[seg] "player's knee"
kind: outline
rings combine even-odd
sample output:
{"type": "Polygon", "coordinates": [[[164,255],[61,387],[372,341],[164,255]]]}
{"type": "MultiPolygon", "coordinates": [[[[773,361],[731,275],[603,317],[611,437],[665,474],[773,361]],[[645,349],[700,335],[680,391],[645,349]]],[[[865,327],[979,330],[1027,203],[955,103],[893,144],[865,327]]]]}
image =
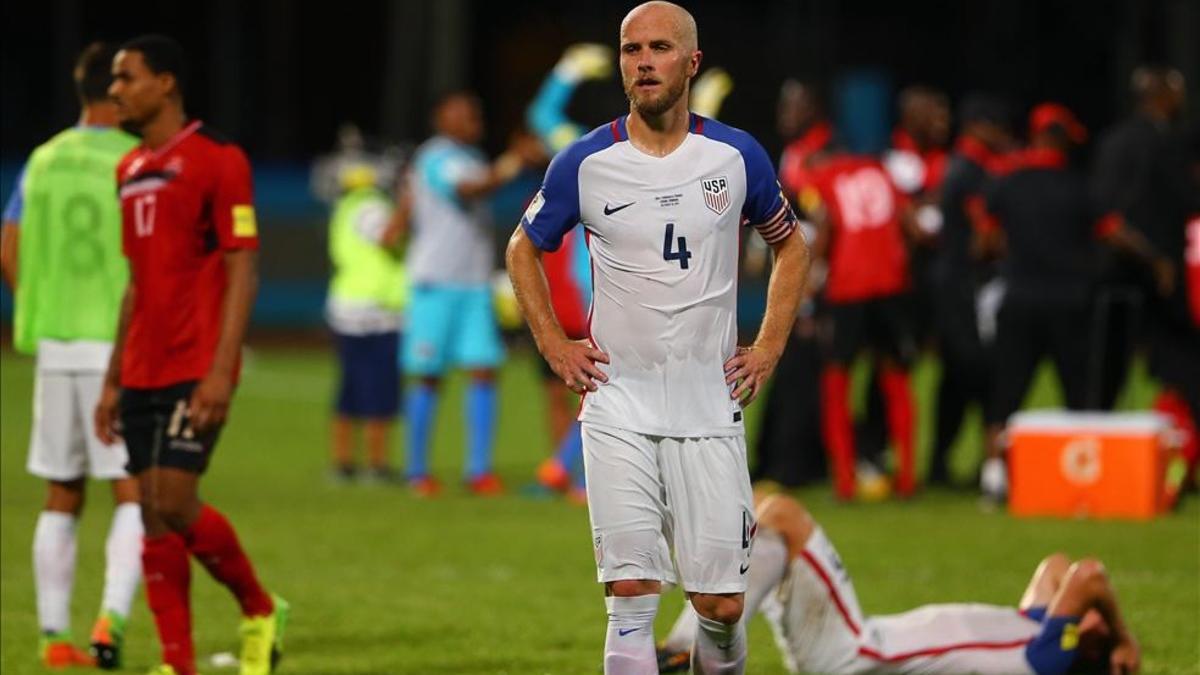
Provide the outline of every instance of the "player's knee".
{"type": "Polygon", "coordinates": [[[1061,552],[1055,552],[1043,558],[1038,567],[1040,574],[1050,576],[1054,578],[1060,579],[1065,576],[1071,565],[1071,559],[1065,554],[1061,552]]]}
{"type": "Polygon", "coordinates": [[[782,535],[792,548],[802,548],[815,527],[813,520],[802,504],[792,497],[785,495],[772,495],[761,502],[756,515],[758,526],[773,530],[782,535]]]}
{"type": "Polygon", "coordinates": [[[606,589],[609,595],[620,597],[631,597],[656,594],[661,591],[661,582],[653,580],[619,580],[606,583],[606,589]]]}
{"type": "Polygon", "coordinates": [[[1098,582],[1107,582],[1107,572],[1105,567],[1102,562],[1097,559],[1091,558],[1083,558],[1071,565],[1068,572],[1071,577],[1081,583],[1092,584],[1098,582]]]}
{"type": "Polygon", "coordinates": [[[691,596],[692,605],[698,614],[712,620],[727,624],[733,624],[739,621],[743,612],[744,598],[743,594],[708,594],[696,593],[691,596]]]}
{"type": "Polygon", "coordinates": [[[53,481],[49,482],[49,488],[45,505],[45,510],[78,515],[82,512],[85,499],[85,483],[83,479],[69,481],[53,481]]]}
{"type": "Polygon", "coordinates": [[[1107,572],[1102,562],[1093,558],[1084,558],[1069,566],[1064,582],[1069,593],[1086,598],[1096,597],[1101,594],[1108,583],[1107,572]]]}
{"type": "Polygon", "coordinates": [[[188,530],[198,513],[198,504],[193,504],[190,500],[174,498],[164,495],[160,495],[148,504],[146,500],[142,501],[143,512],[149,511],[152,518],[159,523],[174,532],[182,533],[188,530]]]}
{"type": "Polygon", "coordinates": [[[113,498],[116,504],[133,503],[137,503],[140,499],[139,488],[137,480],[133,478],[120,478],[112,481],[113,498]]]}

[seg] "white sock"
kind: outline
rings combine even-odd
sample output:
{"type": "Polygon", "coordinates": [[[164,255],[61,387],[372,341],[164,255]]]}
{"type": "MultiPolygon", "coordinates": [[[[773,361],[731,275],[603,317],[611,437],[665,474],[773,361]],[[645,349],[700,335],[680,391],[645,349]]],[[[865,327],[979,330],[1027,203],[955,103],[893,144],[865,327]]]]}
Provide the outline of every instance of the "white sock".
{"type": "Polygon", "coordinates": [[[42,631],[48,633],[65,633],[70,631],[70,600],[75,575],[76,557],[76,517],[70,513],[43,511],[39,516],[34,533],[33,556],[39,626],[42,631]]]}
{"type": "Polygon", "coordinates": [[[760,527],[754,539],[748,574],[743,616],[743,621],[748,622],[758,611],[766,597],[780,584],[786,573],[789,562],[789,554],[786,542],[778,532],[760,527]]]}
{"type": "Polygon", "coordinates": [[[128,617],[133,599],[141,578],[142,568],[141,564],[142,542],[144,532],[139,503],[121,503],[115,508],[106,543],[106,572],[101,611],[114,612],[123,619],[128,617]]]}
{"type": "Polygon", "coordinates": [[[663,642],[663,646],[671,652],[690,652],[698,629],[697,615],[691,603],[685,599],[683,609],[663,642]]]}
{"type": "Polygon", "coordinates": [[[698,629],[695,634],[695,640],[691,658],[691,671],[697,675],[730,675],[744,673],[747,655],[746,637],[744,628],[745,622],[740,620],[733,624],[726,624],[697,614],[698,629]]]}
{"type": "Polygon", "coordinates": [[[654,621],[657,611],[660,594],[651,594],[642,596],[624,597],[609,596],[605,598],[609,616],[604,655],[604,674],[609,675],[657,675],[658,671],[653,630],[654,621]]]}

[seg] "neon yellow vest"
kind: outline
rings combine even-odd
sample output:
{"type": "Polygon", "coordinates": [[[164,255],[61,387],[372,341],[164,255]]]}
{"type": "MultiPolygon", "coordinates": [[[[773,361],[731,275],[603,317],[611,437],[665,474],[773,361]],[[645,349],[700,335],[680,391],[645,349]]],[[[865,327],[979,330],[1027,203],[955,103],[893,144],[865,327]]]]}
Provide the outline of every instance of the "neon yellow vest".
{"type": "Polygon", "coordinates": [[[39,339],[113,341],[119,308],[129,275],[121,244],[121,211],[117,193],[116,164],[137,142],[135,138],[116,129],[74,128],[61,132],[34,151],[26,165],[22,187],[23,205],[19,229],[18,285],[15,298],[14,345],[21,352],[34,354],[39,339]]]}
{"type": "Polygon", "coordinates": [[[390,204],[386,196],[375,188],[367,187],[348,192],[336,203],[330,225],[329,248],[334,270],[329,292],[337,299],[359,302],[373,302],[383,309],[400,311],[407,302],[407,284],[403,265],[392,253],[381,246],[364,238],[356,229],[356,221],[362,208],[383,206],[390,209],[390,204]]]}

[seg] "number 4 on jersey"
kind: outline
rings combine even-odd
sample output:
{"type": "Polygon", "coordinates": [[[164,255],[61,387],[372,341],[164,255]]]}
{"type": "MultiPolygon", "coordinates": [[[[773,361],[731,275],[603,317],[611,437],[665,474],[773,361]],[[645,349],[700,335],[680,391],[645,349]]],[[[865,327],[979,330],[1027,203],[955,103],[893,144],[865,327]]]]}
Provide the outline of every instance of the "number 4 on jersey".
{"type": "Polygon", "coordinates": [[[679,260],[681,269],[687,270],[689,266],[688,261],[693,254],[686,248],[686,237],[680,236],[677,240],[678,250],[673,252],[674,227],[674,223],[667,223],[666,225],[663,249],[663,258],[668,261],[679,260]]]}

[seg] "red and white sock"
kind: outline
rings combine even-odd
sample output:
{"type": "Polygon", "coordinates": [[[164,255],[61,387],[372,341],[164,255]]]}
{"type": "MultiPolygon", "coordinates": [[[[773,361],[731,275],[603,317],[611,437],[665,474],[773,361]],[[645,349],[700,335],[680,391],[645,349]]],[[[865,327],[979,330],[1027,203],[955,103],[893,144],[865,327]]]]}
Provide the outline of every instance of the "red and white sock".
{"type": "Polygon", "coordinates": [[[262,616],[271,614],[274,610],[272,598],[261,586],[231,524],[221,513],[206,504],[202,506],[199,516],[184,535],[188,550],[207,570],[217,581],[227,587],[237,599],[244,616],[262,616]]]}

